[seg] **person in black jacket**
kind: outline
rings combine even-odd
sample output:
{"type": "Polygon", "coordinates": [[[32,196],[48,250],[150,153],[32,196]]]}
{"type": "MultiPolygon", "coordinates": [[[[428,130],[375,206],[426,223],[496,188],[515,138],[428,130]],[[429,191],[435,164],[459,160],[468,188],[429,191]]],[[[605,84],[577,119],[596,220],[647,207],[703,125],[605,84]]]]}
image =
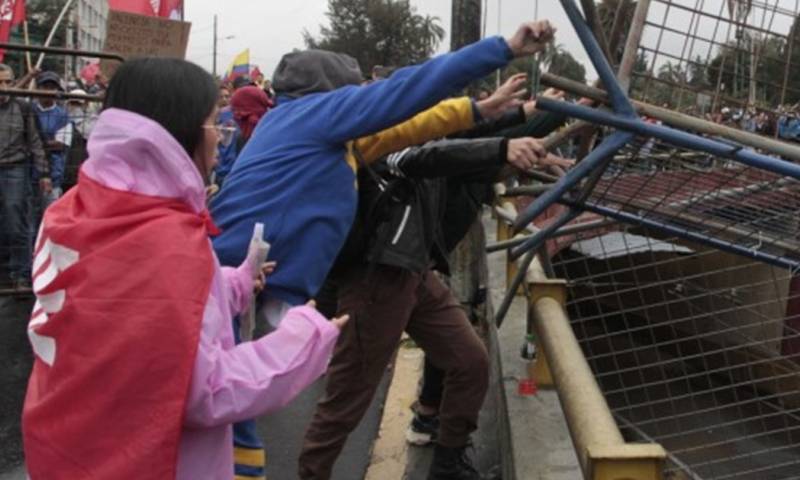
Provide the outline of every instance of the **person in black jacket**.
{"type": "MultiPolygon", "coordinates": [[[[539,141],[528,137],[516,139],[494,138],[444,140],[398,152],[359,172],[359,212],[349,239],[332,272],[338,292],[338,311],[351,313],[352,325],[343,331],[329,369],[325,397],[321,400],[307,433],[300,458],[300,478],[325,478],[349,433],[356,427],[367,407],[404,330],[422,347],[430,361],[445,371],[438,440],[429,479],[471,479],[480,478],[464,452],[470,433],[475,430],[478,414],[488,387],[488,354],[461,307],[450,291],[431,270],[448,273],[447,254],[450,246],[442,224],[451,192],[461,192],[461,185],[490,183],[504,167],[510,165],[525,170],[552,164],[568,166],[571,162],[548,155],[539,141]]],[[[476,134],[484,134],[503,125],[504,119],[476,134]]],[[[517,121],[525,115],[516,111],[512,115],[517,121]]]]}

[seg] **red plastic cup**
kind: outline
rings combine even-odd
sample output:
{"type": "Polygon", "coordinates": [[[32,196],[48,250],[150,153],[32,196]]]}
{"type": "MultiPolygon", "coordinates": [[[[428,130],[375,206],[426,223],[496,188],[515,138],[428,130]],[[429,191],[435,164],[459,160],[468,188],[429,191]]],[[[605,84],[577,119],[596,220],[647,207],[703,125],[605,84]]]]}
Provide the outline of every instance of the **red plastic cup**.
{"type": "Polygon", "coordinates": [[[533,379],[527,378],[519,380],[518,385],[518,394],[522,396],[533,396],[537,394],[538,390],[536,383],[533,379]]]}

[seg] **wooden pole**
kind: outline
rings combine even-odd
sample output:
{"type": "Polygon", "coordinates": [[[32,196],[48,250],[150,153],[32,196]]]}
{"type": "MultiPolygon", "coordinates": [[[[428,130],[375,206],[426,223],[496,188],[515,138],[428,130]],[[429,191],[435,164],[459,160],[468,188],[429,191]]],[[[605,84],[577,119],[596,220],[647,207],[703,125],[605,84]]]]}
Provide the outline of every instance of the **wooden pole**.
{"type": "MultiPolygon", "coordinates": [[[[30,45],[29,35],[28,24],[27,20],[23,22],[23,32],[25,45],[28,46],[30,45]]],[[[32,72],[33,68],[32,60],[30,52],[26,52],[26,64],[28,72],[32,72]]]]}
{"type": "MultiPolygon", "coordinates": [[[[62,21],[72,4],[73,4],[74,0],[67,0],[46,39],[44,46],[48,47],[52,41],[53,38],[62,21]]],[[[37,60],[36,67],[37,69],[41,68],[42,63],[44,59],[44,53],[41,53],[37,60]]]]}
{"type": "Polygon", "coordinates": [[[650,5],[650,0],[638,0],[634,13],[630,30],[629,30],[623,55],[618,72],[617,77],[624,91],[629,93],[632,74],[636,61],[646,20],[650,5]]]}

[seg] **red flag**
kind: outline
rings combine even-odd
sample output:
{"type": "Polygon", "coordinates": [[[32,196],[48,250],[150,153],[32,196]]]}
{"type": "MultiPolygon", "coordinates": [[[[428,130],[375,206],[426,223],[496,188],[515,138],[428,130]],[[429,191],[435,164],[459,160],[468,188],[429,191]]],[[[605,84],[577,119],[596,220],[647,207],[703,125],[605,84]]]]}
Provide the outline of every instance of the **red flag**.
{"type": "MultiPolygon", "coordinates": [[[[25,5],[25,0],[0,0],[0,42],[8,42],[12,27],[20,24],[24,22],[26,18],[25,5]]],[[[0,61],[2,61],[4,56],[4,50],[0,50],[0,61]]]]}
{"type": "Polygon", "coordinates": [[[180,201],[108,189],[82,174],[78,184],[46,211],[34,258],[34,289],[37,299],[28,330],[35,357],[22,415],[26,465],[31,479],[83,479],[94,480],[115,478],[158,479],[174,478],[184,410],[199,339],[202,318],[213,274],[213,259],[204,217],[193,213],[180,201]]]}
{"type": "Polygon", "coordinates": [[[160,3],[159,16],[176,20],[180,20],[182,16],[183,6],[183,0],[161,0],[160,3]]]}
{"type": "Polygon", "coordinates": [[[156,13],[150,0],[109,0],[109,8],[112,10],[120,11],[137,14],[151,16],[155,16],[156,13]]]}
{"type": "Polygon", "coordinates": [[[109,7],[114,10],[150,16],[157,16],[176,20],[180,19],[181,14],[183,7],[183,0],[109,0],[109,7]]]}

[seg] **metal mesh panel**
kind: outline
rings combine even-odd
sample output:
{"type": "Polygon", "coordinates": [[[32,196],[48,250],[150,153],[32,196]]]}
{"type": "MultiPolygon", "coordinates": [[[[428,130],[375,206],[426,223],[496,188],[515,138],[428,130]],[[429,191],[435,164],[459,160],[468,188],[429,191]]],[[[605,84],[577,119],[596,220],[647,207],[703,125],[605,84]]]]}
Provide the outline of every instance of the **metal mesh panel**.
{"type": "Polygon", "coordinates": [[[617,212],[624,212],[637,218],[651,221],[714,238],[719,238],[734,244],[796,261],[800,258],[799,226],[796,213],[800,204],[800,181],[774,173],[719,159],[704,153],[680,149],[654,139],[640,139],[627,146],[616,155],[585,202],[588,207],[601,207],[617,212]]]}
{"type": "Polygon", "coordinates": [[[677,478],[758,478],[781,479],[797,478],[800,452],[800,346],[800,282],[793,282],[791,272],[675,239],[660,240],[652,231],[632,229],[585,237],[553,259],[557,276],[568,279],[570,296],[567,307],[577,336],[624,434],[632,441],[657,441],[670,452],[669,471],[677,478]]]}
{"type": "Polygon", "coordinates": [[[770,135],[778,135],[776,121],[800,101],[800,81],[794,73],[800,66],[800,0],[653,0],[649,9],[635,68],[631,94],[635,98],[700,116],[722,123],[770,135]]]}

